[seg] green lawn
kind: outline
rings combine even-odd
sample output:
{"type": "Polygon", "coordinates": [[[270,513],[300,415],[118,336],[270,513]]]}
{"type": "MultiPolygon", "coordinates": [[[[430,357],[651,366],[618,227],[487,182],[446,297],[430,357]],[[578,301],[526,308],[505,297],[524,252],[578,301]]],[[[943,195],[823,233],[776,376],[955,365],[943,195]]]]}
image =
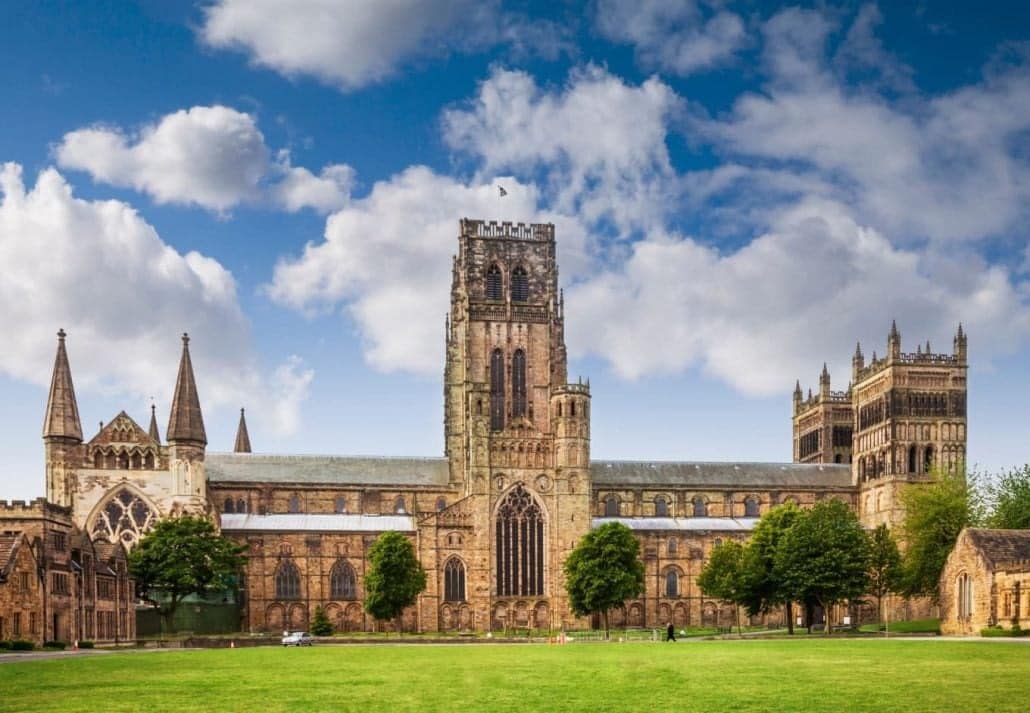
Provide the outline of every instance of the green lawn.
{"type": "Polygon", "coordinates": [[[1030,675],[1030,647],[1019,643],[810,639],[805,640],[545,645],[391,645],[167,651],[98,655],[0,664],[0,711],[123,711],[216,710],[249,712],[346,710],[435,711],[607,710],[790,711],[1024,711],[1030,675]]]}

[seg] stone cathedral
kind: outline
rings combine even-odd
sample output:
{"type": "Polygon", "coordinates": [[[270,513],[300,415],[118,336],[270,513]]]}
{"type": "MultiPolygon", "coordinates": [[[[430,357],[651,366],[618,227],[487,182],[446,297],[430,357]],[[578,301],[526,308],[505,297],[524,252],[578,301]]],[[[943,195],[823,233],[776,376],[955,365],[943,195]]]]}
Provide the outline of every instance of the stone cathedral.
{"type": "MultiPolygon", "coordinates": [[[[209,514],[226,535],[249,546],[249,560],[241,582],[242,631],[269,632],[306,628],[316,606],[324,607],[337,631],[371,630],[376,624],[363,611],[363,585],[369,547],[383,531],[399,531],[411,538],[429,579],[427,588],[403,618],[404,629],[426,631],[535,629],[590,626],[570,613],[561,569],[565,559],[588,529],[613,520],[627,524],[639,539],[646,570],[646,592],[611,614],[616,626],[710,625],[729,621],[730,614],[700,592],[695,581],[712,548],[725,539],[744,539],[767,509],[790,500],[805,507],[830,496],[851,504],[866,525],[900,522],[898,491],[931,471],[963,462],[966,442],[966,336],[959,327],[952,354],[934,353],[929,345],[904,354],[898,329],[891,327],[884,356],[866,360],[858,346],[848,389],[833,392],[825,366],[816,393],[804,396],[798,383],[793,399],[794,463],[601,461],[590,458],[590,382],[569,382],[564,337],[565,308],[559,284],[554,225],[501,223],[464,219],[460,223],[445,336],[444,457],[415,458],[253,454],[242,410],[233,452],[210,452],[186,335],[164,442],[153,410],[147,430],[122,411],[87,441],[82,434],[63,332],[60,338],[45,423],[46,499],[0,507],[0,530],[46,560],[47,543],[34,545],[31,535],[47,517],[84,541],[97,543],[118,562],[155,520],[184,513],[209,514]]],[[[79,612],[78,601],[93,596],[80,575],[77,593],[57,596],[45,567],[33,596],[13,597],[17,561],[0,536],[0,628],[12,620],[13,608],[32,609],[37,598],[59,614],[36,618],[35,638],[103,638],[79,612]]]]}

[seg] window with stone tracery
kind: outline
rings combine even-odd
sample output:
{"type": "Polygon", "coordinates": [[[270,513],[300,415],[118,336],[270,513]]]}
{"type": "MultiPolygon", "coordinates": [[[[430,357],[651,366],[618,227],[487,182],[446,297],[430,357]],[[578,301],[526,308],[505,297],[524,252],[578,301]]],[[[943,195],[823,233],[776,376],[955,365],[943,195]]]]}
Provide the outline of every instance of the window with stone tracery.
{"type": "Polygon", "coordinates": [[[299,571],[295,564],[289,561],[284,561],[280,566],[275,575],[275,584],[276,598],[281,599],[295,599],[300,598],[300,576],[299,571]]]}
{"type": "Polygon", "coordinates": [[[505,497],[497,511],[495,527],[497,595],[502,596],[538,596],[543,594],[544,584],[544,523],[543,512],[533,497],[521,484],[517,484],[505,497]]]}
{"type": "Polygon", "coordinates": [[[356,589],[355,574],[352,566],[346,560],[340,559],[334,565],[331,572],[331,596],[333,599],[348,600],[356,598],[356,589]]]}
{"type": "Polygon", "coordinates": [[[529,294],[528,273],[523,267],[519,266],[514,269],[511,276],[512,282],[511,286],[512,296],[512,301],[519,302],[524,302],[528,301],[529,294]]]}
{"type": "Polygon", "coordinates": [[[486,298],[492,300],[498,300],[503,299],[502,280],[501,272],[499,268],[496,264],[492,264],[488,269],[486,275],[486,298]]]}
{"type": "Polygon", "coordinates": [[[130,548],[156,523],[157,513],[138,495],[124,488],[116,493],[98,512],[92,528],[93,536],[103,538],[111,542],[121,542],[130,548]]]}
{"type": "Polygon", "coordinates": [[[445,593],[444,600],[450,602],[460,602],[465,601],[465,568],[461,560],[456,557],[452,557],[447,562],[444,569],[444,589],[445,593]]]}

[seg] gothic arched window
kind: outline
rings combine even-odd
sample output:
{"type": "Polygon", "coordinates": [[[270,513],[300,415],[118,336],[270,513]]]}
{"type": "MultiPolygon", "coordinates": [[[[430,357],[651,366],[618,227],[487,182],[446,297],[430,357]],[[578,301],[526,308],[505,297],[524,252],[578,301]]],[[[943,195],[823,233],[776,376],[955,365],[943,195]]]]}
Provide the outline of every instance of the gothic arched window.
{"type": "Polygon", "coordinates": [[[503,299],[502,277],[499,267],[495,264],[491,264],[486,273],[486,298],[492,300],[499,300],[503,299]]]}
{"type": "Polygon", "coordinates": [[[287,560],[280,565],[275,575],[275,584],[276,598],[281,599],[295,599],[300,598],[300,576],[298,568],[291,561],[287,560]]]}
{"type": "Polygon", "coordinates": [[[224,502],[223,507],[223,513],[229,514],[233,513],[235,509],[234,505],[234,501],[231,497],[227,497],[224,502]]]}
{"type": "Polygon", "coordinates": [[[911,445],[908,450],[908,462],[907,473],[916,473],[917,450],[915,445],[911,445]]]}
{"type": "Polygon", "coordinates": [[[668,501],[663,497],[660,496],[655,499],[655,517],[669,517],[668,506],[668,501]]]}
{"type": "Polygon", "coordinates": [[[933,467],[934,463],[934,450],[932,446],[927,446],[924,455],[924,464],[923,473],[930,473],[933,467]]]}
{"type": "Polygon", "coordinates": [[[244,499],[240,498],[236,504],[236,513],[247,513],[248,511],[247,505],[244,499]]]}
{"type": "Polygon", "coordinates": [[[346,500],[344,496],[339,496],[335,498],[334,507],[334,511],[339,514],[346,512],[346,500]]]}
{"type": "Polygon", "coordinates": [[[705,501],[702,497],[699,496],[694,498],[692,502],[693,508],[693,517],[707,517],[707,505],[705,501]]]}
{"type": "Polygon", "coordinates": [[[405,502],[403,496],[399,496],[395,499],[394,508],[394,512],[398,514],[406,513],[406,509],[405,502]]]}
{"type": "Polygon", "coordinates": [[[524,350],[519,349],[514,352],[512,363],[512,389],[513,395],[512,416],[525,416],[526,412],[526,362],[524,350]]]}
{"type": "Polygon", "coordinates": [[[665,576],[665,596],[668,598],[676,598],[679,596],[678,587],[678,582],[679,578],[678,573],[674,570],[668,570],[665,576]]]}
{"type": "Polygon", "coordinates": [[[438,512],[446,509],[447,505],[446,499],[443,497],[439,497],[436,502],[436,509],[438,512]]]}
{"type": "Polygon", "coordinates": [[[356,599],[356,590],[355,573],[353,568],[346,560],[340,559],[334,565],[331,571],[330,580],[331,599],[346,600],[356,599]]]}
{"type": "Polygon", "coordinates": [[[156,521],[158,516],[142,498],[127,489],[123,488],[110,498],[96,516],[92,529],[94,537],[99,537],[113,543],[119,541],[131,548],[152,526],[156,521]]]}
{"type": "Polygon", "coordinates": [[[523,267],[519,266],[514,269],[512,273],[511,291],[512,293],[512,301],[519,302],[527,302],[529,294],[528,275],[526,271],[523,267]]]}
{"type": "Polygon", "coordinates": [[[504,386],[505,382],[504,373],[504,363],[503,352],[499,349],[495,349],[491,355],[490,368],[490,381],[491,385],[490,406],[491,430],[498,431],[504,428],[505,412],[504,386]]]}
{"type": "Polygon", "coordinates": [[[605,517],[619,517],[619,500],[615,495],[610,495],[605,500],[605,517]]]}
{"type": "Polygon", "coordinates": [[[461,560],[456,557],[452,557],[447,562],[444,569],[444,600],[450,602],[460,602],[465,601],[465,568],[461,560]]]}
{"type": "Polygon", "coordinates": [[[757,499],[753,497],[748,497],[745,501],[745,517],[759,517],[759,503],[757,499]]]}
{"type": "Polygon", "coordinates": [[[544,593],[544,560],[543,513],[533,497],[521,484],[517,484],[505,497],[497,512],[495,527],[496,547],[496,576],[498,596],[538,596],[544,593]]]}
{"type": "Polygon", "coordinates": [[[288,505],[288,509],[290,513],[300,513],[300,499],[298,495],[294,494],[289,498],[288,505]]]}

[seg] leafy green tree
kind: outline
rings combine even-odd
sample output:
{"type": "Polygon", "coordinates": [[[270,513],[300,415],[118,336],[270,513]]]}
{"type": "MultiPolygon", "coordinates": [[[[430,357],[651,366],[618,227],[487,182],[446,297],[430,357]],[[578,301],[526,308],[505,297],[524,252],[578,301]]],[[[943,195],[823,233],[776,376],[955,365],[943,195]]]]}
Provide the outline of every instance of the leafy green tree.
{"type": "Polygon", "coordinates": [[[366,598],[364,605],[365,611],[378,620],[395,619],[398,633],[402,631],[401,615],[405,608],[414,604],[418,596],[426,587],[426,575],[417,558],[412,544],[409,539],[397,532],[389,531],[382,534],[371,547],[368,554],[369,566],[365,579],[366,598]]]}
{"type": "Polygon", "coordinates": [[[315,610],[314,615],[310,624],[310,633],[316,636],[330,636],[333,632],[333,627],[323,607],[318,605],[315,610]]]}
{"type": "Polygon", "coordinates": [[[745,557],[745,547],[732,539],[718,545],[713,549],[709,558],[698,577],[697,582],[700,589],[706,595],[734,605],[736,614],[738,634],[741,630],[739,609],[744,597],[744,588],[742,582],[742,567],[745,557]]]}
{"type": "Polygon", "coordinates": [[[881,524],[870,535],[869,577],[870,587],[869,591],[877,599],[877,621],[882,623],[882,600],[888,593],[900,591],[903,573],[901,556],[896,542],[885,524],[881,524]]]}
{"type": "Polygon", "coordinates": [[[621,523],[611,522],[588,532],[565,561],[564,568],[567,591],[571,608],[579,617],[598,612],[602,615],[606,639],[609,634],[609,611],[614,607],[623,605],[626,600],[639,596],[644,591],[644,567],[641,561],[639,544],[629,528],[621,523]]]}
{"type": "Polygon", "coordinates": [[[977,478],[973,473],[968,477],[960,470],[935,473],[932,481],[924,484],[913,484],[906,487],[900,496],[905,509],[903,532],[906,549],[903,559],[904,574],[903,593],[909,596],[930,596],[934,602],[939,601],[939,580],[946,560],[963,528],[978,525],[982,516],[982,502],[976,487],[977,478]]]}
{"type": "Polygon", "coordinates": [[[783,536],[802,513],[796,504],[789,502],[769,510],[757,523],[748,542],[741,565],[741,602],[750,616],[767,613],[778,606],[784,606],[789,632],[793,634],[792,602],[777,574],[774,566],[777,547],[783,536]]]}
{"type": "Polygon", "coordinates": [[[830,631],[830,611],[834,604],[859,597],[867,591],[869,547],[868,539],[856,516],[848,506],[835,498],[817,503],[811,510],[804,512],[784,534],[777,548],[775,559],[776,578],[783,584],[785,593],[793,599],[805,602],[815,602],[822,606],[826,617],[826,633],[830,631]]]}
{"type": "Polygon", "coordinates": [[[986,489],[992,508],[991,514],[987,522],[990,527],[1006,529],[1030,529],[1030,464],[1026,464],[1020,469],[1013,469],[987,485],[986,489]]]}
{"type": "Polygon", "coordinates": [[[226,589],[235,586],[236,577],[245,563],[246,546],[237,545],[230,540],[219,535],[213,523],[202,517],[184,516],[158,522],[129,554],[129,570],[136,583],[137,594],[157,608],[163,620],[165,631],[174,631],[174,613],[185,596],[226,589]]]}

